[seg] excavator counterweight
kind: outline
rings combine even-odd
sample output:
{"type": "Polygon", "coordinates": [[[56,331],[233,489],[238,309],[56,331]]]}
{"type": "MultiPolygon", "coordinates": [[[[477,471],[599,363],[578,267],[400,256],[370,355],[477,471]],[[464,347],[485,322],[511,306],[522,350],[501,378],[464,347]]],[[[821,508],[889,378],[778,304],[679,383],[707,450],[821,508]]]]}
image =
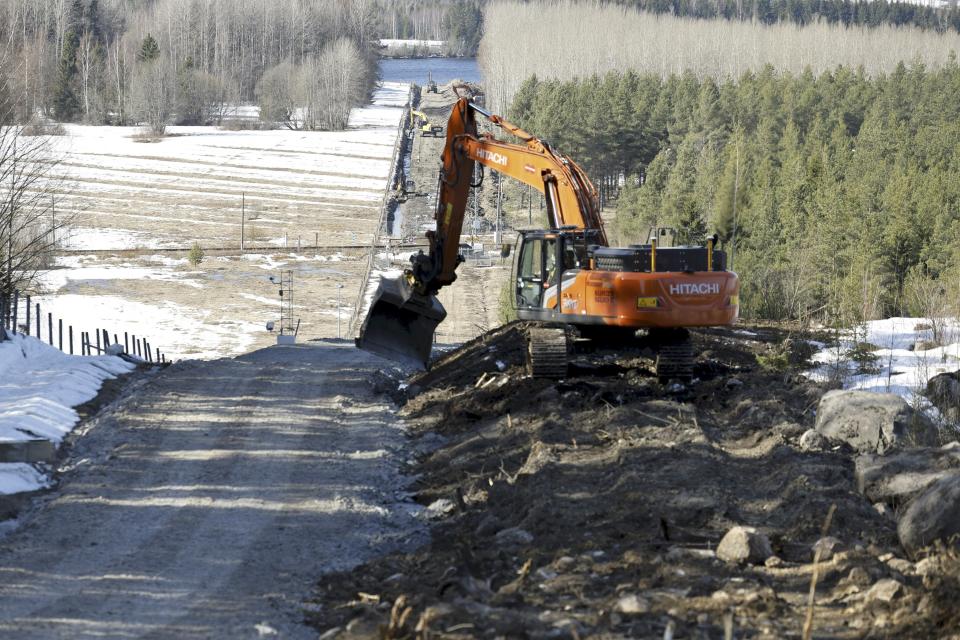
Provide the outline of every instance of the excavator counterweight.
{"type": "Polygon", "coordinates": [[[382,278],[371,302],[368,313],[356,342],[358,347],[414,368],[425,368],[430,357],[435,329],[446,316],[446,312],[435,295],[422,295],[415,292],[404,276],[382,278]]]}

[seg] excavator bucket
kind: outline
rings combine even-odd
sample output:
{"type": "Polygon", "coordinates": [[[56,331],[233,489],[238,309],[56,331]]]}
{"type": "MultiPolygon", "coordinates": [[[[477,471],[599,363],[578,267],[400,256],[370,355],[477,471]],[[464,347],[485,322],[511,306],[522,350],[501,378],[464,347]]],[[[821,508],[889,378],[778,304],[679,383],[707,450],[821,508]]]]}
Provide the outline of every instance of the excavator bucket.
{"type": "Polygon", "coordinates": [[[357,347],[409,366],[425,369],[430,357],[435,328],[446,316],[446,311],[434,295],[426,296],[415,293],[404,277],[395,278],[382,278],[356,342],[357,347]]]}

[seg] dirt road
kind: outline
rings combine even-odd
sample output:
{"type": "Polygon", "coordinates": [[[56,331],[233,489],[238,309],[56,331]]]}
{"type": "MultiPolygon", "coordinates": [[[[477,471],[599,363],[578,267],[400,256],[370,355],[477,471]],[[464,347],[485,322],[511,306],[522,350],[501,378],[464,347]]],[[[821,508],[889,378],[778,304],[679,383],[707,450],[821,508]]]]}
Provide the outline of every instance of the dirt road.
{"type": "Polygon", "coordinates": [[[22,526],[0,541],[0,637],[35,638],[109,637],[196,638],[316,637],[302,623],[301,602],[322,572],[345,569],[376,555],[421,541],[423,534],[402,494],[406,482],[398,471],[397,451],[403,435],[389,408],[373,394],[370,380],[384,362],[344,344],[267,348],[236,359],[180,363],[147,381],[141,389],[102,414],[75,444],[58,489],[26,516],[22,526]]]}

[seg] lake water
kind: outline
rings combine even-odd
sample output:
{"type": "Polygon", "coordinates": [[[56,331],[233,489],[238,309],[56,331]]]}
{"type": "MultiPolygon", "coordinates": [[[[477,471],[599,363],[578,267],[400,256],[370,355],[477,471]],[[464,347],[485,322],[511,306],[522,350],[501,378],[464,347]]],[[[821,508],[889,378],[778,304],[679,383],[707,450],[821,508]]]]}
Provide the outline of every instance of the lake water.
{"type": "Polygon", "coordinates": [[[381,59],[380,64],[380,70],[383,81],[394,82],[416,83],[422,86],[427,85],[428,73],[432,75],[433,80],[439,84],[443,84],[455,79],[476,83],[482,81],[476,58],[420,58],[418,59],[381,59]]]}

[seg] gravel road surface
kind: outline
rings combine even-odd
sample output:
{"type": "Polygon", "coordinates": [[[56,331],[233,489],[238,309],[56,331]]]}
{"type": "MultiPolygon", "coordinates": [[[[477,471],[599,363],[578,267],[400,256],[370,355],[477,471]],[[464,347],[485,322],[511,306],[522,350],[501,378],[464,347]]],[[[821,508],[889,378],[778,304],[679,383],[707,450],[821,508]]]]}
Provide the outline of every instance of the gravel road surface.
{"type": "Polygon", "coordinates": [[[424,535],[402,493],[407,482],[398,471],[403,435],[390,407],[373,393],[369,379],[385,362],[346,345],[317,344],[266,348],[235,359],[182,362],[171,367],[101,414],[74,446],[57,490],[24,516],[22,525],[0,541],[0,638],[199,638],[316,637],[302,622],[301,602],[323,572],[348,568],[378,554],[421,542],[424,535]]]}

